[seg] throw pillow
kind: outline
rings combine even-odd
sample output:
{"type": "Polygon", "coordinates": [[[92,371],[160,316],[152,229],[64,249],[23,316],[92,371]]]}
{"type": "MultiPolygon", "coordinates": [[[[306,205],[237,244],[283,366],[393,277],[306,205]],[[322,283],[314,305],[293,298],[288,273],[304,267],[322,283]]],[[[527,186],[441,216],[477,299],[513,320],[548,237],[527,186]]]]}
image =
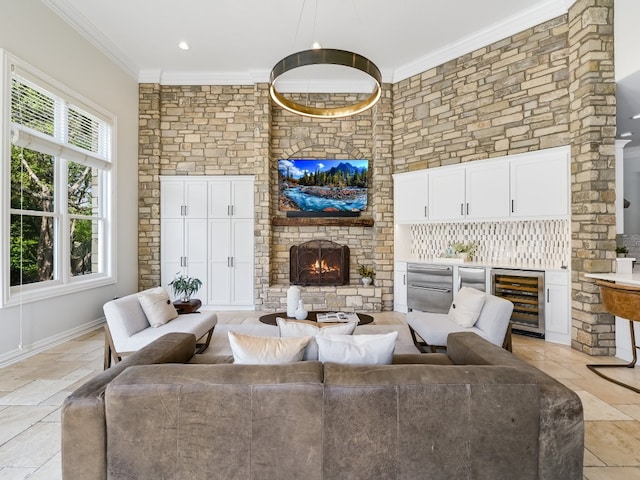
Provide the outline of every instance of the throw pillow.
{"type": "Polygon", "coordinates": [[[469,328],[475,324],[479,317],[485,302],[486,294],[479,290],[469,287],[462,287],[459,291],[450,308],[448,314],[449,318],[462,327],[469,328]]]}
{"type": "Polygon", "coordinates": [[[166,291],[161,287],[156,288],[139,294],[138,299],[147,319],[152,327],[159,327],[178,317],[178,313],[171,301],[166,291]]]}
{"type": "Polygon", "coordinates": [[[305,348],[311,339],[309,336],[292,338],[261,337],[246,335],[230,331],[228,333],[229,341],[235,363],[240,364],[267,365],[292,363],[302,360],[305,348]]]}
{"type": "Polygon", "coordinates": [[[318,349],[315,337],[322,335],[329,335],[334,334],[345,335],[349,335],[353,334],[358,322],[351,322],[342,324],[321,326],[317,326],[305,323],[296,322],[277,317],[276,321],[280,331],[280,337],[285,338],[308,336],[312,337],[305,350],[303,360],[318,360],[318,349]]]}
{"type": "Polygon", "coordinates": [[[387,334],[355,335],[328,335],[315,337],[318,347],[318,357],[321,362],[331,362],[347,364],[377,364],[384,365],[392,363],[393,355],[398,332],[394,331],[387,334]]]}

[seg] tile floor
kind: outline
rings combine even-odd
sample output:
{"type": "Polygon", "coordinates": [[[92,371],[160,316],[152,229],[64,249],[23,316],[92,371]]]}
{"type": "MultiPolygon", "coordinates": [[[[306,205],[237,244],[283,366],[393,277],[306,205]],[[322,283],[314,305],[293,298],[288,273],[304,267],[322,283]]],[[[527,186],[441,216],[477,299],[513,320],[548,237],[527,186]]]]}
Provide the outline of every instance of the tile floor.
{"type": "MultiPolygon", "coordinates": [[[[103,336],[102,331],[96,331],[22,361],[0,369],[0,480],[55,480],[60,479],[60,406],[64,398],[79,385],[102,370],[103,336]]],[[[514,339],[514,353],[549,374],[577,392],[583,402],[585,414],[585,459],[584,478],[590,480],[640,480],[640,395],[601,379],[586,368],[585,363],[606,362],[612,359],[600,357],[595,359],[564,346],[516,335],[514,339]]],[[[256,318],[260,312],[224,312],[218,316],[220,323],[241,323],[256,318]]],[[[377,323],[396,323],[403,320],[402,314],[383,312],[375,315],[377,323]]],[[[640,386],[640,368],[619,371],[631,383],[640,386]]]]}

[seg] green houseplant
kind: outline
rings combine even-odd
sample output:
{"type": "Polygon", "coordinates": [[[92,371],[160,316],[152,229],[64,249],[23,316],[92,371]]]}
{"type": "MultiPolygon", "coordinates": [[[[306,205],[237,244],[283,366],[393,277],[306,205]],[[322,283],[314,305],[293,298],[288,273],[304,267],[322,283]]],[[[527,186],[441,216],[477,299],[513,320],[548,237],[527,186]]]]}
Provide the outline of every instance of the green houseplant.
{"type": "Polygon", "coordinates": [[[615,250],[618,257],[626,257],[626,256],[628,253],[628,249],[627,247],[622,245],[623,246],[617,246],[615,250]]]}
{"type": "Polygon", "coordinates": [[[362,279],[363,284],[368,285],[372,283],[373,279],[375,276],[375,272],[373,268],[361,264],[358,268],[358,272],[362,279]]]}
{"type": "Polygon", "coordinates": [[[467,259],[472,260],[477,248],[477,244],[474,242],[466,243],[462,242],[458,242],[453,245],[454,252],[456,253],[459,258],[467,259]]]}
{"type": "Polygon", "coordinates": [[[198,291],[202,285],[202,281],[197,278],[187,276],[180,274],[176,274],[177,275],[168,285],[172,287],[175,297],[180,298],[182,302],[186,303],[190,301],[192,295],[198,291]]]}

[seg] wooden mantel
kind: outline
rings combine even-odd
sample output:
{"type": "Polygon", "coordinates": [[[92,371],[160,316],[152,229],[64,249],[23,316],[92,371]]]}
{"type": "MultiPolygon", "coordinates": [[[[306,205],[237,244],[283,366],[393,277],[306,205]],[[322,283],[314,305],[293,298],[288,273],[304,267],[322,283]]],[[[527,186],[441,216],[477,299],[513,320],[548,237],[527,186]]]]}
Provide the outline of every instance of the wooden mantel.
{"type": "Polygon", "coordinates": [[[272,222],[272,226],[337,226],[360,227],[372,227],[374,224],[373,218],[361,217],[273,217],[272,222]]]}

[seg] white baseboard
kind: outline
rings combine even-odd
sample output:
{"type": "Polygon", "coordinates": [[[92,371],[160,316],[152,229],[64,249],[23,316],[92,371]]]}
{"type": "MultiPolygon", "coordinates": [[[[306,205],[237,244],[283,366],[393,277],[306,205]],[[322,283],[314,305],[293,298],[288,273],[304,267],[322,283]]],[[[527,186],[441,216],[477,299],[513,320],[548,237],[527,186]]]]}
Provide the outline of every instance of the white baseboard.
{"type": "Polygon", "coordinates": [[[4,354],[0,355],[0,368],[1,368],[25,359],[73,339],[81,336],[102,327],[105,321],[104,317],[83,325],[42,340],[30,345],[23,345],[22,349],[17,348],[4,354]]]}

